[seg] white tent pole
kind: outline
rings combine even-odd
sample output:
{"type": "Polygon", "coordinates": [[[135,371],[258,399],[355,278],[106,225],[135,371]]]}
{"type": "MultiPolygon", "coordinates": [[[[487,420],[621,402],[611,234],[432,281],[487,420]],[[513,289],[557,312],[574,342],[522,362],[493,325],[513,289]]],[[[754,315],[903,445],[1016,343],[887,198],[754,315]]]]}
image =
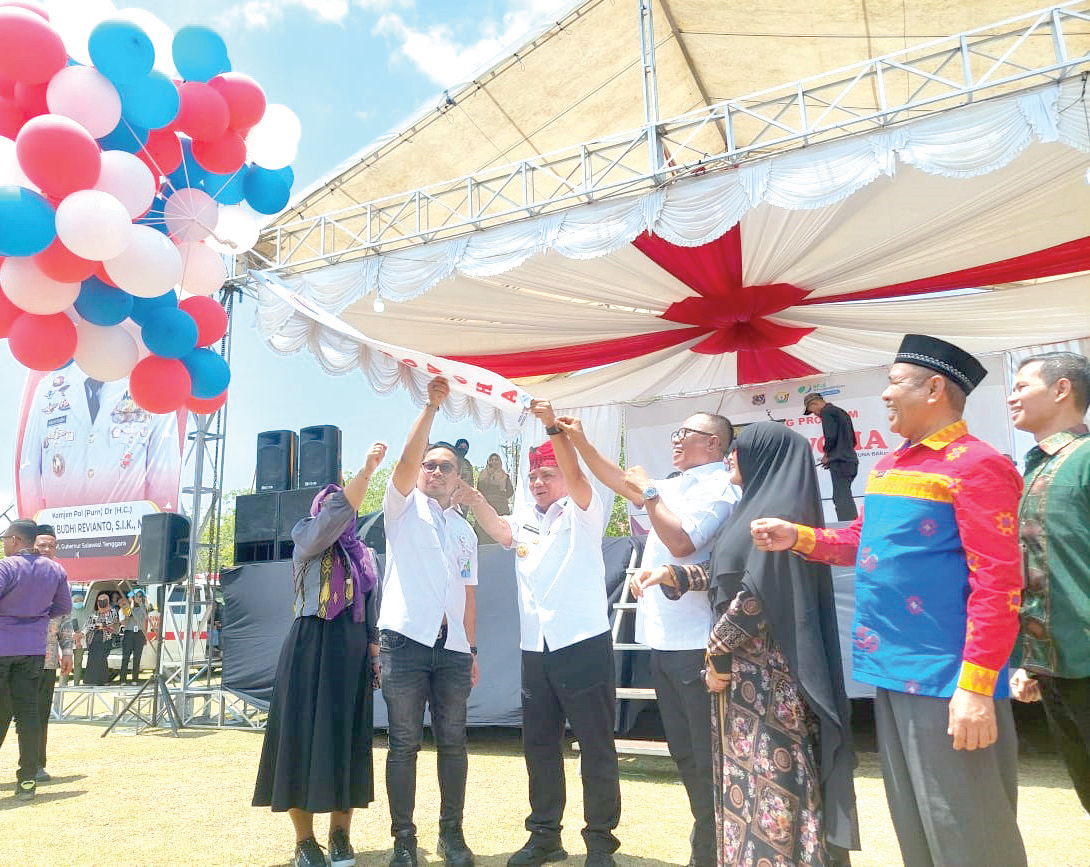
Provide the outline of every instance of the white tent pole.
{"type": "Polygon", "coordinates": [[[652,11],[652,0],[637,0],[639,6],[640,28],[640,48],[643,73],[643,93],[646,135],[648,140],[649,174],[653,176],[658,174],[662,167],[662,151],[659,127],[659,113],[654,31],[652,11]]]}

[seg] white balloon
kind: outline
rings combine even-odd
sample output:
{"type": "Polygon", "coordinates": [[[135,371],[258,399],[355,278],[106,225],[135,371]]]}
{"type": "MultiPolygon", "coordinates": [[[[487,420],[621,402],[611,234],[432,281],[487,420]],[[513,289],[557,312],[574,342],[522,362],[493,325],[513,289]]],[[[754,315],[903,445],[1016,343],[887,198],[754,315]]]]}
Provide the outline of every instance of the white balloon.
{"type": "Polygon", "coordinates": [[[154,68],[173,78],[177,78],[178,74],[173,62],[172,52],[173,32],[169,26],[151,12],[135,7],[130,7],[120,10],[116,17],[128,20],[140,27],[152,42],[155,53],[154,68]]]}
{"type": "Polygon", "coordinates": [[[147,166],[136,156],[127,152],[111,150],[102,153],[100,174],[94,188],[112,195],[120,201],[132,219],[138,218],[147,212],[153,202],[156,191],[156,182],[147,166]]]}
{"type": "Polygon", "coordinates": [[[102,381],[116,381],[128,376],[139,359],[139,352],[136,342],[125,328],[118,326],[100,326],[84,321],[77,323],[77,345],[74,355],[75,363],[89,376],[102,381]]]}
{"type": "Polygon", "coordinates": [[[227,271],[221,254],[211,249],[205,243],[196,242],[179,244],[179,250],[182,261],[181,289],[190,294],[207,296],[220,289],[227,280],[227,271]]]}
{"type": "Polygon", "coordinates": [[[238,255],[252,249],[259,239],[261,229],[268,218],[261,215],[244,205],[220,206],[214,235],[205,242],[212,250],[228,255],[238,255]]]}
{"type": "Polygon", "coordinates": [[[46,276],[32,259],[25,257],[7,257],[0,266],[0,280],[4,293],[12,303],[28,313],[45,315],[63,312],[75,302],[80,290],[80,283],[63,283],[46,276]]]}
{"type": "Polygon", "coordinates": [[[138,224],[132,227],[131,243],[121,254],[104,262],[107,274],[118,287],[137,297],[150,298],[163,295],[179,282],[181,275],[181,257],[177,248],[171,240],[152,227],[138,224]]]}
{"type": "Polygon", "coordinates": [[[118,327],[123,329],[133,340],[138,352],[138,361],[142,360],[152,354],[143,342],[141,334],[141,327],[130,319],[125,319],[118,327]]]}
{"type": "Polygon", "coordinates": [[[255,164],[268,169],[279,169],[288,166],[295,158],[301,136],[301,125],[299,119],[288,107],[278,104],[269,104],[261,120],[246,135],[247,158],[255,164]]]}
{"type": "Polygon", "coordinates": [[[164,208],[164,215],[166,227],[171,236],[179,243],[200,241],[208,237],[214,229],[218,218],[217,203],[205,192],[192,188],[183,188],[173,193],[166,201],[164,208]]]}
{"type": "Polygon", "coordinates": [[[21,167],[17,158],[15,142],[5,137],[0,136],[0,185],[17,185],[38,192],[38,188],[26,176],[21,167]]]}
{"type": "Polygon", "coordinates": [[[57,236],[70,251],[83,258],[95,261],[103,261],[119,255],[129,244],[133,227],[128,210],[115,196],[103,191],[91,189],[76,191],[61,201],[56,210],[56,226],[57,236]]]}
{"type": "Polygon", "coordinates": [[[88,42],[91,32],[98,23],[116,15],[116,7],[111,0],[46,0],[43,4],[50,17],[50,23],[61,37],[67,51],[72,58],[83,65],[92,65],[88,49],[88,42]]]}
{"type": "Polygon", "coordinates": [[[48,84],[46,98],[51,113],[74,119],[95,138],[101,138],[111,132],[120,121],[122,108],[119,94],[113,84],[95,68],[84,66],[69,66],[56,73],[48,84]]]}

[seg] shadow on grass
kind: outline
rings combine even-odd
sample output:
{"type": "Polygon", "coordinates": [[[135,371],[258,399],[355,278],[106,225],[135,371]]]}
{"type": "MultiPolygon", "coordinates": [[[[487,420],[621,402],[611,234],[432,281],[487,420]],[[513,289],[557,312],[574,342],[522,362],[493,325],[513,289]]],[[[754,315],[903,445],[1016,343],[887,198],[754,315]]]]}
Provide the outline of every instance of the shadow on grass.
{"type": "Polygon", "coordinates": [[[60,801],[88,794],[88,790],[62,791],[52,791],[39,789],[35,798],[29,801],[18,800],[12,795],[0,801],[0,811],[6,811],[31,806],[36,803],[60,801]]]}
{"type": "MultiPolygon", "coordinates": [[[[629,856],[622,851],[616,852],[615,857],[618,867],[670,867],[681,867],[674,862],[668,862],[652,858],[629,856]]],[[[356,867],[386,867],[392,854],[392,849],[379,851],[356,851],[356,867]]],[[[475,852],[474,863],[477,867],[505,867],[511,852],[493,855],[483,855],[475,852]]],[[[419,848],[418,853],[419,864],[443,864],[443,859],[430,850],[419,848]]],[[[569,867],[581,867],[586,856],[580,852],[571,852],[566,861],[557,862],[569,867]]],[[[271,864],[269,867],[292,867],[292,860],[271,864]]]]}

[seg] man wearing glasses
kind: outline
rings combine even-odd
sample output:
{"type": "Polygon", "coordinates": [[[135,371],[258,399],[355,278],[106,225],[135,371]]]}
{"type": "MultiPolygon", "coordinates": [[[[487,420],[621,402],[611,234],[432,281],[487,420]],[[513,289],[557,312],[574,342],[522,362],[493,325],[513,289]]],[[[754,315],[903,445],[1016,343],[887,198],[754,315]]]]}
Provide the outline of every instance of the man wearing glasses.
{"type": "Polygon", "coordinates": [[[619,842],[613,832],[619,823],[621,804],[618,761],[614,738],[615,674],[601,543],[607,516],[602,500],[580,468],[577,454],[563,432],[548,401],[534,400],[530,409],[545,425],[550,441],[529,451],[529,490],[535,505],[520,507],[512,516],[500,517],[479,491],[461,487],[455,497],[471,506],[480,527],[504,547],[515,549],[520,608],[522,706],[524,751],[529,780],[530,814],[525,822],[531,837],[508,861],[508,867],[533,867],[567,858],[560,838],[566,796],[562,749],[566,718],[579,742],[585,825],[586,867],[612,867],[619,842]]]}
{"type": "MultiPolygon", "coordinates": [[[[588,440],[577,417],[561,417],[557,420],[592,472],[604,484],[639,507],[645,508],[651,524],[641,563],[643,569],[669,564],[697,564],[708,560],[715,535],[740,497],[723,463],[733,438],[733,426],[724,416],[696,412],[671,434],[672,462],[680,474],[665,480],[652,480],[641,466],[625,470],[603,456],[588,440]]],[[[714,867],[716,860],[711,741],[711,711],[702,673],[705,650],[714,619],[707,593],[701,590],[670,601],[662,592],[644,593],[637,599],[635,641],[651,647],[652,680],[667,742],[686,789],[694,822],[690,837],[692,867],[714,867]]]]}
{"type": "Polygon", "coordinates": [[[434,416],[449,393],[448,380],[439,376],[428,384],[428,403],[411,428],[400,459],[393,472],[384,497],[387,554],[379,619],[381,684],[390,719],[386,779],[395,845],[390,867],[414,867],[417,863],[416,827],[413,821],[416,786],[416,758],[421,744],[425,702],[430,709],[432,730],[435,738],[441,802],[437,851],[448,865],[472,866],[474,856],[464,841],[462,825],[467,773],[466,723],[467,699],[477,677],[475,637],[477,566],[477,535],[451,502],[451,495],[460,482],[457,452],[447,443],[428,444],[434,416]]]}
{"type": "MultiPolygon", "coordinates": [[[[38,707],[38,692],[43,668],[49,619],[71,613],[72,606],[66,573],[58,564],[33,550],[38,527],[32,520],[20,519],[10,523],[3,537],[4,560],[0,560],[0,703],[11,708],[17,727],[19,746],[19,764],[15,797],[21,800],[30,800],[35,796],[40,750],[40,725],[38,707]]],[[[5,733],[0,733],[1,745],[5,733]]]]}

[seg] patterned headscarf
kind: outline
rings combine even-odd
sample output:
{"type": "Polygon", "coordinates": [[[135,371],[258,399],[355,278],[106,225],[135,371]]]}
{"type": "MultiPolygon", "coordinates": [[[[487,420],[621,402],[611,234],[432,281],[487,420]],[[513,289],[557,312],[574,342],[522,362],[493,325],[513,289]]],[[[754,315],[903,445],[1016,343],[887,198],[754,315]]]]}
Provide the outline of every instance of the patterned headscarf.
{"type": "MultiPolygon", "coordinates": [[[[355,519],[348,522],[333,546],[324,553],[321,566],[324,579],[328,573],[329,596],[321,616],[327,620],[334,620],[351,601],[352,607],[352,620],[361,624],[365,619],[364,595],[375,587],[378,576],[372,553],[356,536],[355,519]]],[[[317,493],[311,504],[310,515],[317,518],[325,498],[332,493],[342,491],[340,486],[331,483],[317,493]]]]}

